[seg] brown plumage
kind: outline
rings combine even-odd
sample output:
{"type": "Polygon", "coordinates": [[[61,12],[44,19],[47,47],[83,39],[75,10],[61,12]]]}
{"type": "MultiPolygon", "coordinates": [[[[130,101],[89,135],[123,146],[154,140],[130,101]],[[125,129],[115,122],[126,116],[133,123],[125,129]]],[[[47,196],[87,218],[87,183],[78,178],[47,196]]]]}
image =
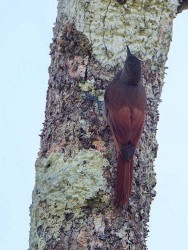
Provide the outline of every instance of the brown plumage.
{"type": "Polygon", "coordinates": [[[131,194],[133,171],[133,156],[141,134],[143,126],[145,116],[146,102],[146,97],[145,90],[141,82],[141,65],[139,60],[136,56],[132,55],[127,45],[127,57],[125,63],[124,68],[117,73],[112,81],[108,86],[105,93],[104,100],[105,101],[104,108],[105,115],[108,122],[111,128],[116,146],[116,149],[118,154],[117,165],[116,188],[116,200],[118,205],[128,205],[129,198],[131,194]]]}

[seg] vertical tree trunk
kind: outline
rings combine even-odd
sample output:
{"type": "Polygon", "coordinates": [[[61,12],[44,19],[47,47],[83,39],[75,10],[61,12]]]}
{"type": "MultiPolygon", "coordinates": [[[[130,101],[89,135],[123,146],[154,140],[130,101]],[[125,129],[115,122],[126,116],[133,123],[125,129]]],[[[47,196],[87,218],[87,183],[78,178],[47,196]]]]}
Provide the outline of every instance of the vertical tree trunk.
{"type": "Polygon", "coordinates": [[[153,163],[157,152],[156,131],[158,119],[158,106],[162,89],[166,61],[172,34],[172,23],[178,7],[178,1],[173,0],[163,1],[158,0],[128,1],[121,6],[116,0],[95,0],[91,1],[79,0],[59,0],[57,20],[54,29],[54,37],[51,46],[51,64],[49,68],[49,82],[44,126],[41,136],[41,146],[38,158],[36,162],[36,180],[31,211],[30,250],[43,249],[65,250],[88,249],[132,249],[146,249],[146,238],[148,234],[148,223],[151,202],[155,195],[154,187],[156,183],[153,163]],[[147,117],[139,146],[134,159],[134,174],[132,195],[127,209],[121,209],[114,206],[114,183],[116,168],[116,159],[115,150],[110,130],[103,120],[101,107],[105,88],[117,70],[122,67],[126,55],[125,50],[125,45],[130,45],[131,50],[143,61],[143,81],[147,94],[147,117]]]}

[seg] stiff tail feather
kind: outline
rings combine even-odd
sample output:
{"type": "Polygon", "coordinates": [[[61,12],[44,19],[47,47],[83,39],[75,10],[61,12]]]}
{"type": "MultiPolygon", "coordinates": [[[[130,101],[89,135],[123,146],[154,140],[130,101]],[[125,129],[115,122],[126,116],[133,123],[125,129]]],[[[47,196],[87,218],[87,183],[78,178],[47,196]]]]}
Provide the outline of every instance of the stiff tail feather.
{"type": "Polygon", "coordinates": [[[131,194],[132,185],[133,171],[133,159],[126,161],[121,153],[119,153],[118,158],[117,170],[116,179],[116,200],[118,205],[123,205],[127,206],[129,201],[129,198],[131,194]]]}

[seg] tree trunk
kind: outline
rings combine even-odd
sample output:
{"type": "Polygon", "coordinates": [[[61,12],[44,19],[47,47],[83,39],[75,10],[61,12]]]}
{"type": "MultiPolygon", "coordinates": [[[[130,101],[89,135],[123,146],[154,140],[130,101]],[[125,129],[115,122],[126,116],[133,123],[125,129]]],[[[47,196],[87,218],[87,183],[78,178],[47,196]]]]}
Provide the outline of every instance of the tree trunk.
{"type": "Polygon", "coordinates": [[[33,193],[33,200],[31,208],[30,250],[43,249],[65,250],[102,249],[108,249],[119,250],[124,249],[139,250],[146,249],[146,238],[148,234],[148,226],[150,206],[155,194],[154,188],[156,183],[153,165],[157,152],[156,132],[159,115],[158,110],[165,71],[165,64],[172,34],[172,23],[178,7],[178,2],[174,0],[164,1],[136,1],[95,0],[91,1],[77,0],[59,0],[57,20],[54,29],[54,37],[51,46],[51,64],[49,68],[49,82],[44,126],[41,136],[41,146],[38,158],[36,162],[36,182],[33,193]],[[117,208],[114,204],[114,184],[116,168],[116,155],[111,133],[103,118],[102,111],[103,94],[106,87],[116,71],[121,68],[126,57],[125,48],[128,44],[132,52],[142,60],[143,80],[147,95],[147,115],[141,139],[134,158],[134,171],[132,195],[127,209],[117,208]],[[125,4],[118,4],[125,1],[125,4]]]}

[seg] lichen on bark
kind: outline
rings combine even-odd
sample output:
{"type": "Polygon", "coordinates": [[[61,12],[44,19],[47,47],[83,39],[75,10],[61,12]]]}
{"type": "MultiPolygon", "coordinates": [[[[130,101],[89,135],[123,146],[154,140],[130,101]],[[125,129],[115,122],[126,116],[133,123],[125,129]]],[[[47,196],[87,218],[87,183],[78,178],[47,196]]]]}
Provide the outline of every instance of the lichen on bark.
{"type": "Polygon", "coordinates": [[[148,223],[151,203],[155,195],[154,187],[156,183],[153,163],[157,153],[156,131],[159,117],[158,110],[163,83],[166,61],[172,34],[172,24],[178,5],[178,1],[172,0],[165,1],[157,0],[135,1],[131,0],[122,5],[112,0],[97,0],[91,1],[79,0],[59,0],[57,20],[54,29],[54,36],[50,53],[52,61],[49,70],[49,83],[46,106],[44,127],[41,136],[41,146],[36,166],[36,181],[31,208],[31,218],[30,250],[39,249],[65,249],[69,250],[82,249],[108,249],[119,250],[124,249],[139,250],[146,249],[146,238],[148,234],[148,223]],[[121,68],[125,57],[125,47],[128,43],[131,49],[142,61],[143,77],[142,81],[146,89],[147,97],[147,115],[141,139],[134,160],[134,169],[133,188],[128,209],[117,208],[114,204],[114,185],[116,162],[116,154],[110,130],[104,121],[101,108],[104,90],[116,71],[121,68]]]}
{"type": "Polygon", "coordinates": [[[75,219],[83,217],[82,207],[87,206],[87,200],[93,199],[96,202],[107,203],[108,199],[106,195],[108,193],[106,180],[103,176],[103,167],[108,166],[108,161],[104,159],[102,155],[99,151],[91,150],[81,150],[75,157],[64,161],[64,154],[52,154],[47,158],[43,157],[37,160],[36,165],[36,182],[33,194],[33,201],[31,210],[32,212],[31,237],[31,248],[36,249],[41,249],[50,238],[60,239],[60,233],[63,227],[64,220],[66,221],[69,215],[70,216],[75,219]],[[98,195],[99,191],[104,193],[100,199],[98,195]]]}

